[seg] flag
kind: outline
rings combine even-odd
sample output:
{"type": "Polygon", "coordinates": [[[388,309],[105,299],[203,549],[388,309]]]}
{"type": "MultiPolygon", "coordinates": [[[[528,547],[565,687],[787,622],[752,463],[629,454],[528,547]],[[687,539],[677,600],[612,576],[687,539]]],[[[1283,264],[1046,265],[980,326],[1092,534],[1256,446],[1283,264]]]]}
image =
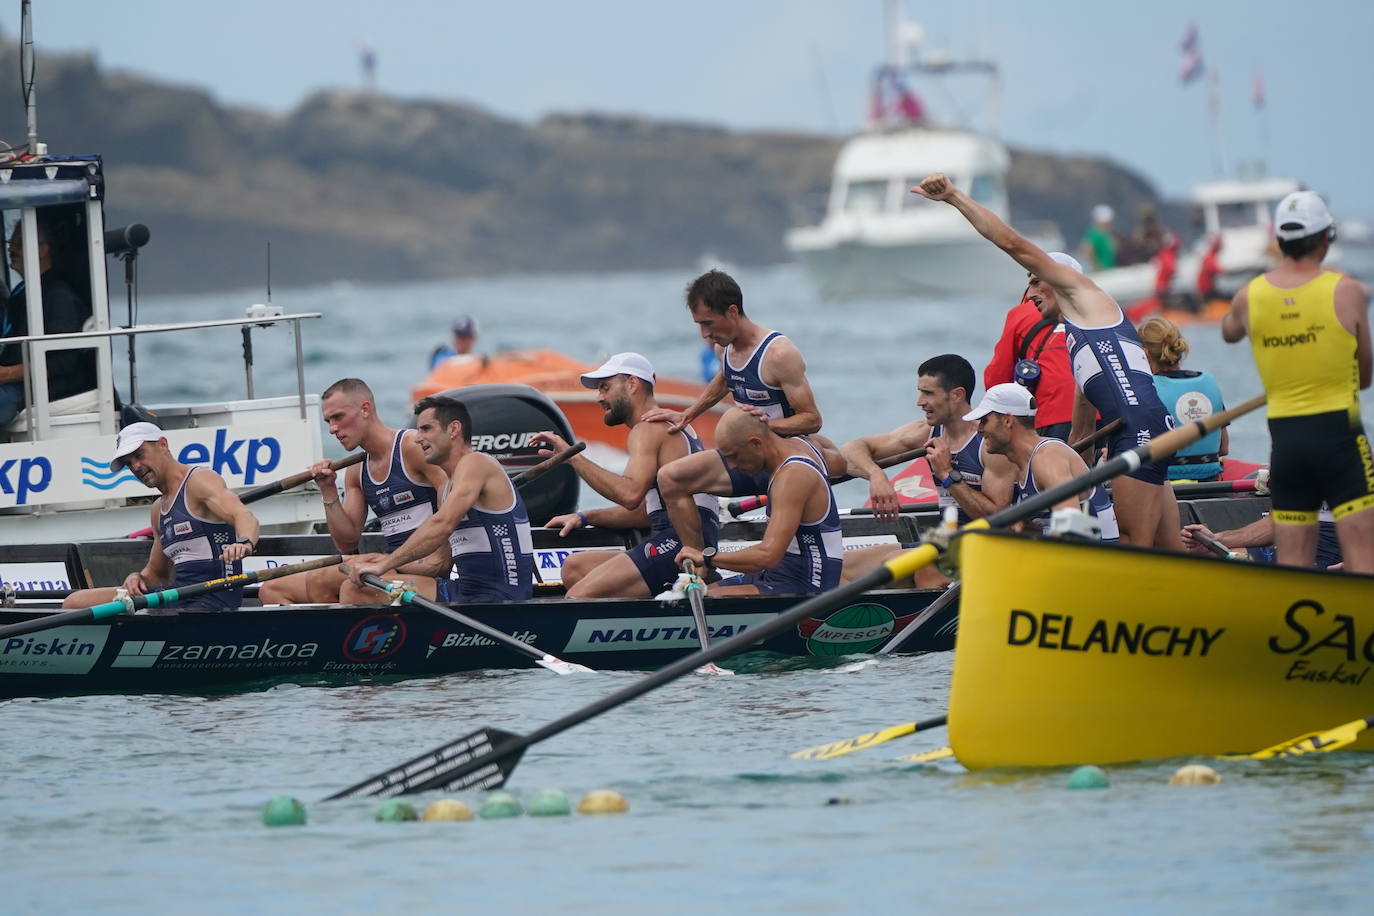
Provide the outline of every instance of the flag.
{"type": "Polygon", "coordinates": [[[1180,47],[1182,58],[1180,73],[1181,83],[1186,85],[1198,79],[1205,71],[1200,44],[1198,30],[1195,23],[1190,25],[1180,47]]]}
{"type": "Polygon", "coordinates": [[[1256,109],[1263,109],[1265,106],[1265,85],[1262,70],[1256,69],[1252,82],[1252,103],[1256,109]]]}

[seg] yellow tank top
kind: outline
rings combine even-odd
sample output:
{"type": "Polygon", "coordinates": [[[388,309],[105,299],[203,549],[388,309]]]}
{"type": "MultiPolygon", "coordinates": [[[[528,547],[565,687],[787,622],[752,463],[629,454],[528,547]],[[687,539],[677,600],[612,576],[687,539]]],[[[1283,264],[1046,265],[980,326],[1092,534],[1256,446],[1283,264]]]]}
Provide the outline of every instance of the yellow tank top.
{"type": "Polygon", "coordinates": [[[1262,275],[1248,284],[1249,333],[1254,359],[1268,398],[1268,416],[1287,417],[1346,410],[1353,418],[1358,417],[1359,376],[1356,338],[1342,326],[1335,311],[1334,292],[1343,275],[1329,270],[1301,286],[1290,290],[1274,286],[1262,275]]]}

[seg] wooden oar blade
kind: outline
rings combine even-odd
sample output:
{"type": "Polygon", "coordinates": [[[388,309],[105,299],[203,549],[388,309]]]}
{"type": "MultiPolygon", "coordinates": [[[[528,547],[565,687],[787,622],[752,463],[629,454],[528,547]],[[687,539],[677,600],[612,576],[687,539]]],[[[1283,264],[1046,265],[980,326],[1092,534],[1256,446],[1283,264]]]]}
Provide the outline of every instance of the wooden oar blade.
{"type": "Polygon", "coordinates": [[[1298,756],[1314,753],[1324,753],[1336,750],[1353,744],[1365,730],[1374,724],[1374,716],[1352,721],[1324,731],[1311,733],[1291,739],[1274,746],[1245,755],[1231,755],[1233,759],[1267,759],[1298,756]]]}
{"type": "Polygon", "coordinates": [[[526,745],[520,735],[492,728],[483,728],[418,756],[392,769],[369,778],[327,797],[325,801],[362,797],[389,797],[435,789],[496,788],[504,784],[522,755],[526,745]]]}

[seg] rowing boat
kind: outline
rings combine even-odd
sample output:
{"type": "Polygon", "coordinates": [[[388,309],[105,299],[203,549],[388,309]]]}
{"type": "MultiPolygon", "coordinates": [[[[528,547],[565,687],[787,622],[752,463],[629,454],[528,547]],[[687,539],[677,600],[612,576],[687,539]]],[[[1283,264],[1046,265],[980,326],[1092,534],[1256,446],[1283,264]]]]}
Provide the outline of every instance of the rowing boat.
{"type": "MultiPolygon", "coordinates": [[[[961,537],[959,553],[963,591],[949,711],[949,738],[957,759],[969,768],[1064,765],[1246,752],[1374,712],[1374,577],[1260,565],[1159,551],[979,532],[961,537]]],[[[1355,748],[1374,750],[1374,738],[1366,731],[1355,748]]]]}

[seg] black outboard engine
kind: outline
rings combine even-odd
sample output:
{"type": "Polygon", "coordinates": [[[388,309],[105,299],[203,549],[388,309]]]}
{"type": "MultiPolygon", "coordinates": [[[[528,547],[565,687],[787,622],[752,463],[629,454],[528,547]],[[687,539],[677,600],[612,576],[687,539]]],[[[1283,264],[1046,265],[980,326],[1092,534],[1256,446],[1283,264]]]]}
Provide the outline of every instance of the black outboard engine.
{"type": "MultiPolygon", "coordinates": [[[[472,448],[498,459],[511,477],[540,462],[539,447],[530,441],[535,432],[552,431],[571,444],[575,441],[569,422],[555,403],[543,393],[529,386],[513,384],[483,384],[450,389],[439,394],[459,400],[468,408],[472,422],[472,448]]],[[[532,525],[541,526],[551,517],[576,511],[581,478],[565,463],[520,488],[532,525]]]]}

